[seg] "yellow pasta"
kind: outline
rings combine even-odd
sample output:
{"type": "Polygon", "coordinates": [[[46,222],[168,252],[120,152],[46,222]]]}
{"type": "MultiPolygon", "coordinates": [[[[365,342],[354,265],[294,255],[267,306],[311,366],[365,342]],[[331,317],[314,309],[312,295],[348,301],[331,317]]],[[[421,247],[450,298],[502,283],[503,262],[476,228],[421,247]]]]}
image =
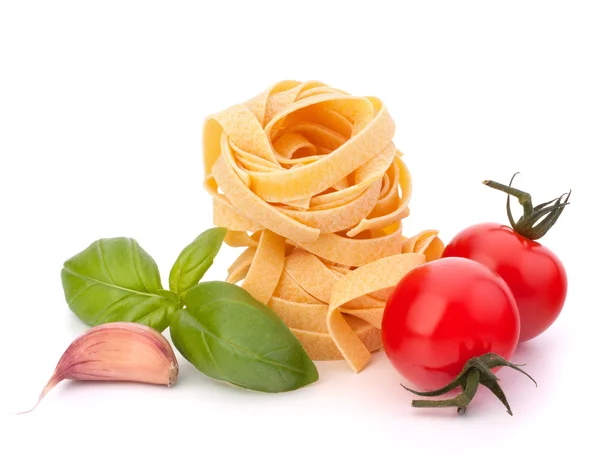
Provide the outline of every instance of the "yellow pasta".
{"type": "Polygon", "coordinates": [[[444,247],[437,230],[424,230],[410,238],[404,235],[401,222],[408,216],[412,185],[410,173],[393,141],[395,125],[384,104],[375,97],[357,97],[318,81],[281,81],[250,100],[207,117],[203,128],[204,186],[213,198],[213,223],[229,230],[224,242],[232,247],[247,247],[229,269],[228,282],[238,283],[257,299],[271,307],[297,336],[313,360],[345,359],[355,373],[364,368],[373,352],[382,347],[380,329],[385,303],[392,289],[407,272],[419,265],[440,257],[444,247]]]}

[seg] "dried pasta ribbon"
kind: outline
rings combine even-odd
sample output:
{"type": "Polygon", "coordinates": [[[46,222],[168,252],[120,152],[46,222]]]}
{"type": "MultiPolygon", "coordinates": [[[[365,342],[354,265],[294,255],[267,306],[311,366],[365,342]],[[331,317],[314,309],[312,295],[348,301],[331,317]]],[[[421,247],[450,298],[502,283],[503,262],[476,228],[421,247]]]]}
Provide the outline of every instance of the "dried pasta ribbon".
{"type": "Polygon", "coordinates": [[[239,283],[256,298],[270,306],[290,328],[314,360],[345,360],[356,373],[366,366],[372,353],[382,347],[380,329],[385,303],[393,288],[405,274],[419,265],[440,257],[444,247],[436,230],[424,230],[409,238],[403,232],[403,220],[410,215],[409,205],[412,194],[412,178],[401,153],[392,142],[395,125],[384,104],[378,98],[353,96],[319,81],[288,81],[280,81],[244,103],[234,105],[207,118],[203,128],[204,186],[213,199],[213,223],[228,229],[225,241],[229,246],[246,248],[228,270],[227,282],[239,283]]]}
{"type": "MultiPolygon", "coordinates": [[[[355,372],[360,371],[366,364],[370,357],[370,353],[344,319],[339,308],[347,302],[381,289],[395,286],[406,273],[425,262],[425,255],[417,253],[390,256],[379,259],[352,271],[342,278],[333,286],[327,316],[327,325],[334,341],[344,357],[348,361],[355,372]],[[382,271],[387,275],[381,276],[382,271]]],[[[370,313],[368,317],[362,319],[380,329],[383,313],[383,308],[370,313]]]]}
{"type": "Polygon", "coordinates": [[[253,260],[243,281],[242,286],[256,299],[266,304],[270,299],[280,279],[284,264],[285,256],[285,240],[281,237],[268,230],[263,230],[253,260]]]}

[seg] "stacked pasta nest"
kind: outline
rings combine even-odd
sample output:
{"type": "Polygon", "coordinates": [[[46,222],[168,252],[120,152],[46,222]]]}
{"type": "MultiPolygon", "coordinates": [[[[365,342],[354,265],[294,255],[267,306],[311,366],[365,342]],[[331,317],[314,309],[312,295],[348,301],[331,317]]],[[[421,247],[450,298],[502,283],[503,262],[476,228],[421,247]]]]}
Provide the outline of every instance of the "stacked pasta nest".
{"type": "Polygon", "coordinates": [[[382,347],[380,330],[385,303],[392,289],[408,271],[440,256],[444,246],[436,230],[424,230],[409,238],[403,233],[402,222],[409,214],[409,202],[412,194],[411,175],[393,141],[395,125],[384,104],[376,97],[356,97],[320,82],[281,81],[250,100],[207,117],[203,132],[205,187],[213,197],[213,224],[229,229],[225,241],[228,245],[246,248],[229,269],[228,282],[238,283],[257,299],[270,306],[292,330],[313,360],[345,359],[356,373],[365,367],[374,351],[382,347]]]}

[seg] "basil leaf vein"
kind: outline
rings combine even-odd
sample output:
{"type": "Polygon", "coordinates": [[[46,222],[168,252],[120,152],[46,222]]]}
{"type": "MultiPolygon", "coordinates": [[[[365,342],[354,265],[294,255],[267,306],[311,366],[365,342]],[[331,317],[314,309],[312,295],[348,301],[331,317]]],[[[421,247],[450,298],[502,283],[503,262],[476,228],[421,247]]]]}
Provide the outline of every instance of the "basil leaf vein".
{"type": "Polygon", "coordinates": [[[188,291],[199,282],[207,271],[211,266],[222,245],[227,229],[220,227],[214,227],[203,232],[193,241],[183,249],[174,264],[170,272],[169,279],[169,286],[171,291],[178,294],[184,299],[188,291]]]}
{"type": "Polygon", "coordinates": [[[318,371],[297,338],[279,317],[269,307],[253,298],[248,292],[236,285],[219,281],[202,282],[190,289],[185,301],[187,309],[180,309],[174,314],[170,329],[171,337],[175,346],[186,359],[207,376],[246,388],[266,392],[280,392],[292,390],[305,386],[318,380],[318,371]]]}
{"type": "Polygon", "coordinates": [[[178,307],[179,297],[162,289],[158,268],[154,260],[139,245],[135,240],[123,237],[96,240],[84,250],[65,261],[61,273],[61,277],[65,298],[70,309],[85,323],[92,326],[113,321],[132,321],[144,324],[161,331],[167,328],[171,317],[178,307]]]}

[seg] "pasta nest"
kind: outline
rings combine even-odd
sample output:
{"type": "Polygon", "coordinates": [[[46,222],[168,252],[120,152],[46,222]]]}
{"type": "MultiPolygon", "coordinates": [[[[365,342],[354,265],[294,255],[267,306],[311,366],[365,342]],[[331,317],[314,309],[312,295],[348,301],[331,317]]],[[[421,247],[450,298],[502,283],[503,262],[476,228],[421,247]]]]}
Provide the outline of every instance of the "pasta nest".
{"type": "Polygon", "coordinates": [[[383,102],[374,97],[353,96],[319,81],[281,81],[249,100],[207,117],[203,127],[204,188],[212,195],[214,224],[228,229],[225,244],[246,248],[229,268],[227,282],[238,283],[258,300],[270,306],[295,334],[313,360],[345,359],[355,373],[364,368],[373,352],[382,347],[380,330],[385,303],[393,288],[405,274],[417,266],[440,257],[444,247],[437,230],[424,230],[409,238],[402,233],[402,221],[408,216],[412,187],[411,176],[400,152],[392,141],[396,127],[383,102]]]}

